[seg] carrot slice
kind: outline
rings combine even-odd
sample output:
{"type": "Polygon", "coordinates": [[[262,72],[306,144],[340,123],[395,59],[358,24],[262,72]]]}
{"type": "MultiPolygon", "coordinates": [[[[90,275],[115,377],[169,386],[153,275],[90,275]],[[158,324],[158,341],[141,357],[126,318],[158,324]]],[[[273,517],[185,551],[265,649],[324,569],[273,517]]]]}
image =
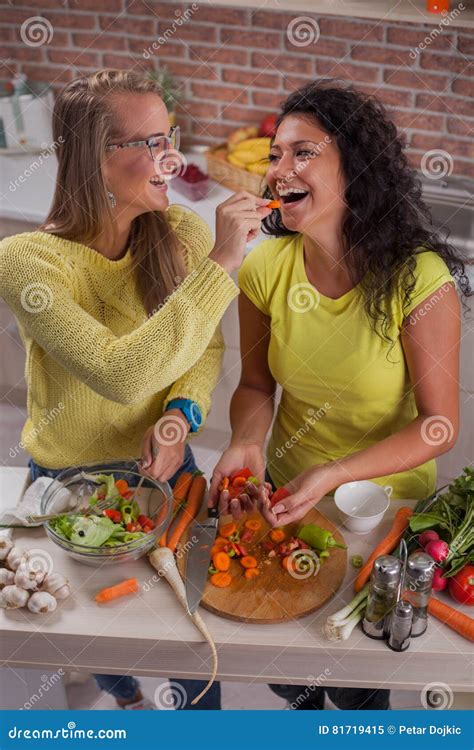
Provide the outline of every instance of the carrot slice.
{"type": "Polygon", "coordinates": [[[241,565],[245,568],[256,568],[257,566],[257,561],[255,557],[250,555],[245,555],[247,556],[243,556],[240,560],[241,565]]]}
{"type": "Polygon", "coordinates": [[[279,200],[270,200],[265,207],[267,208],[276,209],[280,208],[280,206],[281,204],[279,200]]]}
{"type": "Polygon", "coordinates": [[[245,570],[245,574],[244,574],[246,579],[251,579],[258,576],[260,573],[258,569],[254,567],[255,568],[249,568],[245,570]]]}
{"type": "Polygon", "coordinates": [[[232,522],[231,523],[225,524],[219,529],[219,532],[222,537],[230,537],[237,529],[236,524],[232,522]]]}
{"type": "Polygon", "coordinates": [[[127,491],[129,487],[128,482],[124,479],[120,479],[115,482],[115,486],[118,491],[122,495],[127,491]]]}
{"type": "Polygon", "coordinates": [[[281,563],[285,570],[290,573],[294,571],[295,567],[293,559],[290,555],[283,557],[281,563]]]}
{"type": "Polygon", "coordinates": [[[225,571],[229,570],[230,564],[230,558],[228,554],[222,551],[220,551],[213,555],[212,560],[214,567],[219,571],[225,571]]]}
{"type": "Polygon", "coordinates": [[[223,571],[219,571],[213,574],[210,579],[211,583],[215,586],[220,588],[227,587],[232,581],[232,576],[227,572],[223,571]]]}
{"type": "Polygon", "coordinates": [[[278,543],[279,543],[285,540],[286,536],[285,532],[282,529],[276,528],[270,532],[270,537],[273,542],[278,543]]]}
{"type": "Polygon", "coordinates": [[[261,527],[261,522],[257,519],[250,519],[245,522],[245,528],[246,528],[252,531],[258,531],[261,527]]]}
{"type": "Polygon", "coordinates": [[[95,599],[98,602],[104,602],[111,601],[115,599],[138,591],[138,583],[136,577],[127,579],[113,586],[102,589],[96,594],[95,599]]]}

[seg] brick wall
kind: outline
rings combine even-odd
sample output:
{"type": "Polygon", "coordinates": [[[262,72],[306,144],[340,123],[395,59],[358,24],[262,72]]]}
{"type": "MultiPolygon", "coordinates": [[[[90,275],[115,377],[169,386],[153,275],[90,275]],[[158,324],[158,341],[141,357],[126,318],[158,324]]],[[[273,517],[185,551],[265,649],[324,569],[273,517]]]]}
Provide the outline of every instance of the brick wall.
{"type": "Polygon", "coordinates": [[[238,125],[256,123],[264,114],[276,110],[289,91],[317,77],[334,77],[353,82],[366,91],[376,94],[387,104],[400,128],[406,133],[412,161],[418,166],[425,151],[442,148],[454,158],[454,174],[474,177],[474,62],[474,30],[450,26],[433,35],[434,26],[312,15],[319,28],[319,40],[303,46],[296,45],[287,30],[291,20],[305,14],[256,9],[247,9],[210,7],[208,2],[182,3],[145,0],[12,0],[0,4],[0,78],[7,81],[15,71],[23,71],[34,80],[49,80],[58,88],[80,72],[90,72],[103,66],[151,68],[165,64],[177,77],[183,100],[178,111],[186,142],[217,143],[238,125]],[[44,44],[34,45],[27,39],[29,18],[39,15],[47,19],[44,44]],[[426,39],[424,50],[418,47],[426,39]]]}

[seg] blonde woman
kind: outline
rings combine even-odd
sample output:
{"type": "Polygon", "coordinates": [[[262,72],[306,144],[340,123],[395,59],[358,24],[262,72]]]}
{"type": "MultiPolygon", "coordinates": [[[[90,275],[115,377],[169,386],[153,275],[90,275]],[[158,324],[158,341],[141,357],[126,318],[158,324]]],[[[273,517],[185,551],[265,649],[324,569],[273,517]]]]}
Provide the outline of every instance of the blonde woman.
{"type": "MultiPolygon", "coordinates": [[[[39,230],[6,238],[0,245],[0,292],[17,318],[27,354],[28,417],[21,436],[29,451],[32,480],[41,475],[55,476],[66,467],[117,461],[126,466],[141,458],[141,470],[156,478],[174,484],[180,472],[196,467],[185,438],[204,422],[221,364],[223,341],[217,325],[238,290],[229,275],[242,261],[247,240],[259,230],[261,219],[270,214],[266,201],[242,192],[232,197],[217,208],[215,244],[205,223],[196,215],[177,206],[168,206],[167,183],[163,176],[163,160],[179,148],[178,130],[170,128],[167,110],[154,83],[139,72],[103,70],[70,82],[58,95],[53,112],[53,136],[59,158],[57,181],[52,208],[39,230]],[[164,414],[172,419],[179,438],[170,445],[165,433],[166,420],[159,422],[164,414]]],[[[113,694],[122,708],[154,708],[144,700],[137,681],[130,676],[96,675],[99,685],[113,694]]],[[[183,683],[187,696],[186,709],[203,684],[188,680],[183,683]]],[[[197,707],[219,708],[219,685],[197,707]]]]}

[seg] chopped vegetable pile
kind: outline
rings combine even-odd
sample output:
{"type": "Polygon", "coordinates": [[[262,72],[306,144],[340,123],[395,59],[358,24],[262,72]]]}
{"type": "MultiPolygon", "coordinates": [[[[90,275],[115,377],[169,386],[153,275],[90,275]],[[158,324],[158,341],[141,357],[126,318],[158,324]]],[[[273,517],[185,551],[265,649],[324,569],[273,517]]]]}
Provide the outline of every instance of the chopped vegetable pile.
{"type": "Polygon", "coordinates": [[[136,500],[132,500],[133,492],[123,478],[115,482],[113,475],[98,474],[87,477],[100,484],[89,499],[89,509],[74,515],[62,515],[49,521],[50,527],[60,536],[75,544],[93,547],[112,547],[137,540],[152,532],[155,525],[153,520],[147,516],[142,514],[136,500]],[[110,507],[100,515],[91,513],[95,504],[104,499],[110,502],[110,507]]]}

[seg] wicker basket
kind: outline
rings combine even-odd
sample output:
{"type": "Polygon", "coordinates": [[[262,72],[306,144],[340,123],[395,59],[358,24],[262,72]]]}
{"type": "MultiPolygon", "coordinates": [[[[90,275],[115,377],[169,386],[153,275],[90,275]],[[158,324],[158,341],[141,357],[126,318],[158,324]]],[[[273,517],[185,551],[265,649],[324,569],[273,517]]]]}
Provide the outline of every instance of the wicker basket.
{"type": "Polygon", "coordinates": [[[228,162],[226,157],[227,153],[227,144],[220,144],[219,146],[209,149],[206,153],[208,174],[215,181],[234,191],[245,190],[257,196],[261,196],[265,187],[265,179],[263,176],[249,172],[228,162]]]}

